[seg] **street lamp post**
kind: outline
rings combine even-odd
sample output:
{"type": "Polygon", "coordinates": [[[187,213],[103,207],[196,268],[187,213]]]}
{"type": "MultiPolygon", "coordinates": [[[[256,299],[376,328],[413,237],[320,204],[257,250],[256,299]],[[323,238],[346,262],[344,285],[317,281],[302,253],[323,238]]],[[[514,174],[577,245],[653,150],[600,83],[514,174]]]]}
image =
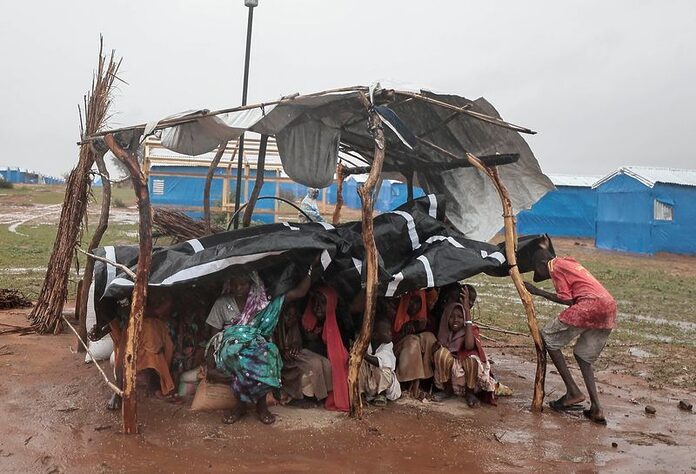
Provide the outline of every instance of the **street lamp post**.
{"type": "MultiPolygon", "coordinates": [[[[245,7],[248,7],[248,19],[246,45],[244,73],[242,97],[242,106],[247,105],[248,81],[251,44],[253,16],[253,10],[258,4],[258,0],[244,0],[245,7]]],[[[240,202],[242,186],[242,175],[244,147],[244,133],[242,133],[239,142],[238,158],[236,178],[236,184],[235,207],[234,206],[235,215],[233,225],[236,230],[238,228],[239,218],[237,211],[240,206],[240,202]]]]}

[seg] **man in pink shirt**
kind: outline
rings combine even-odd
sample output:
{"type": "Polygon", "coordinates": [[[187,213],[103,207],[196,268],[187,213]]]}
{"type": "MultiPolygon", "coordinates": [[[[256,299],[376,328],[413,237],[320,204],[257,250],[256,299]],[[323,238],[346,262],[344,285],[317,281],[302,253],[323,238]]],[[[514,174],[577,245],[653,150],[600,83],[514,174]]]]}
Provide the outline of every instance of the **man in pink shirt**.
{"type": "Polygon", "coordinates": [[[554,409],[558,411],[578,409],[585,398],[571,375],[561,349],[577,337],[574,354],[581,370],[591,403],[590,409],[583,412],[585,416],[595,423],[605,425],[606,421],[598,398],[592,365],[605,346],[612,329],[616,327],[616,302],[607,290],[579,263],[575,259],[567,257],[554,257],[547,249],[542,248],[533,255],[534,277],[535,282],[551,279],[557,293],[547,292],[526,281],[525,285],[529,292],[568,307],[545,327],[541,331],[548,352],[566,386],[566,394],[549,404],[554,409]]]}

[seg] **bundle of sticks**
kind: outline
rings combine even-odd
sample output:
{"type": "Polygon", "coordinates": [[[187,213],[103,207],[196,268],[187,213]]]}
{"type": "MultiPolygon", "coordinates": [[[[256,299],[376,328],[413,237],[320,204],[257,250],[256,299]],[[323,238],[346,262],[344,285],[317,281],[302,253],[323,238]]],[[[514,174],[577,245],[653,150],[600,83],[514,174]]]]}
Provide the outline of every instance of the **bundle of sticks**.
{"type": "MultiPolygon", "coordinates": [[[[201,237],[207,234],[204,221],[192,219],[184,213],[179,211],[162,208],[155,208],[153,214],[153,227],[156,233],[160,236],[167,236],[172,238],[173,243],[183,242],[184,241],[201,237]]],[[[225,230],[217,225],[212,225],[211,228],[212,233],[218,233],[225,230]]]]}
{"type": "Polygon", "coordinates": [[[8,309],[21,308],[31,307],[32,305],[31,301],[23,295],[21,291],[14,289],[4,289],[0,288],[0,310],[8,309]]]}

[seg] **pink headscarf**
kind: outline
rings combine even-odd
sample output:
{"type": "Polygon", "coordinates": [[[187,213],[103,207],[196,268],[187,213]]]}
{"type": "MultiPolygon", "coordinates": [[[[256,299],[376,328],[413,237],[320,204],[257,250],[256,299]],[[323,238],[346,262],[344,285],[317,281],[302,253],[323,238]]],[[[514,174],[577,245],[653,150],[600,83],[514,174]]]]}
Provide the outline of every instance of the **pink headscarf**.
{"type": "Polygon", "coordinates": [[[257,272],[250,273],[251,287],[243,309],[240,314],[239,323],[241,325],[246,325],[250,323],[256,315],[268,305],[270,301],[263,284],[257,272]]]}
{"type": "Polygon", "coordinates": [[[479,329],[477,325],[472,325],[472,329],[475,343],[475,349],[468,351],[464,350],[464,345],[466,326],[462,327],[459,331],[453,332],[449,327],[449,319],[453,310],[458,307],[465,313],[463,305],[456,302],[454,302],[447,305],[444,310],[441,318],[438,333],[438,341],[443,347],[447,347],[450,352],[458,354],[460,359],[471,355],[478,355],[479,359],[483,362],[487,360],[486,355],[481,342],[479,329]]]}
{"type": "Polygon", "coordinates": [[[449,349],[453,353],[458,353],[463,346],[465,335],[465,326],[453,333],[449,326],[449,319],[452,312],[455,308],[459,307],[464,315],[465,313],[464,308],[462,304],[454,302],[445,306],[440,322],[438,333],[438,342],[443,346],[449,349]]]}

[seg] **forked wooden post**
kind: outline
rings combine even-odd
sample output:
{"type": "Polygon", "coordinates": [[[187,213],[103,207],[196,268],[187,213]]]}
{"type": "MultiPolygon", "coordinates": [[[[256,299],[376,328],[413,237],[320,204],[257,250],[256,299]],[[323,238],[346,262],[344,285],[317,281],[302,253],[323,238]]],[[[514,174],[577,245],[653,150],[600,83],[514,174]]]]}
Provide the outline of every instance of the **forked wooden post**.
{"type": "Polygon", "coordinates": [[[542,412],[545,393],[546,355],[545,347],[539,331],[534,303],[530,294],[525,287],[516,261],[517,239],[515,218],[509,194],[497,171],[497,167],[487,167],[474,155],[467,153],[467,158],[472,165],[487,175],[492,181],[500,197],[503,211],[506,259],[510,267],[509,273],[523,304],[527,317],[528,326],[535,345],[536,357],[536,368],[532,411],[542,412]]]}
{"type": "Polygon", "coordinates": [[[250,197],[244,212],[242,222],[242,227],[248,227],[251,222],[251,218],[258,198],[264,183],[265,171],[265,162],[268,140],[268,135],[261,135],[259,147],[255,183],[250,197]]]}
{"type": "Polygon", "coordinates": [[[204,187],[204,197],[203,201],[204,207],[204,218],[206,233],[208,234],[212,233],[211,225],[210,204],[210,191],[212,180],[218,165],[227,147],[227,142],[221,142],[215,156],[209,166],[204,187]]]}
{"type": "Polygon", "coordinates": [[[374,237],[373,211],[374,207],[374,190],[380,175],[385,155],[385,145],[384,133],[380,117],[371,107],[366,97],[363,95],[365,105],[368,110],[369,124],[375,143],[374,153],[372,166],[367,180],[357,189],[361,199],[362,211],[362,234],[365,251],[364,263],[366,267],[366,290],[364,316],[360,333],[351,350],[349,362],[348,379],[350,402],[350,416],[355,417],[362,417],[362,405],[359,392],[358,379],[360,367],[371,338],[378,286],[378,257],[374,237]]]}
{"type": "Polygon", "coordinates": [[[332,218],[333,225],[338,225],[340,222],[340,217],[343,204],[343,186],[346,174],[345,169],[346,167],[341,163],[337,163],[336,173],[337,189],[336,202],[332,218]]]}
{"type": "Polygon", "coordinates": [[[112,134],[107,134],[104,139],[107,145],[114,155],[128,168],[134,188],[138,203],[139,215],[139,255],[131,305],[130,317],[126,334],[126,345],[124,359],[124,378],[122,410],[123,433],[128,434],[138,433],[137,414],[136,383],[137,365],[137,349],[139,345],[145,306],[147,299],[147,291],[152,255],[152,216],[146,177],[143,174],[138,163],[137,156],[133,151],[137,145],[137,138],[132,139],[129,150],[122,149],[112,134]]]}

